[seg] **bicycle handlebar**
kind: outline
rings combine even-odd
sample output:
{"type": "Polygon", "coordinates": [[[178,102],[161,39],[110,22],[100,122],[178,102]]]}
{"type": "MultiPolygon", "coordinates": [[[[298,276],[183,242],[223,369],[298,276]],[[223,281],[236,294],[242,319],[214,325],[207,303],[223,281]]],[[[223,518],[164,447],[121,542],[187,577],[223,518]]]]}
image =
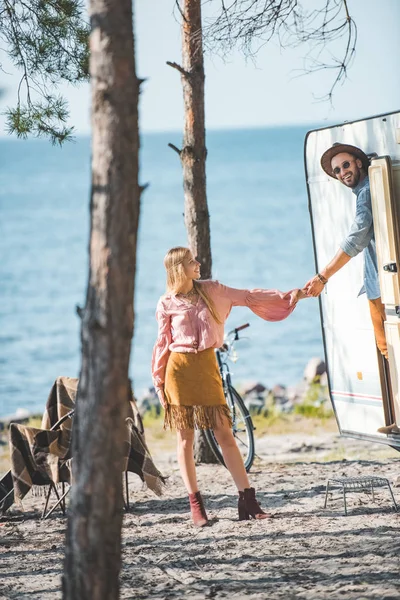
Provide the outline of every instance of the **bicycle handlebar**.
{"type": "MultiPolygon", "coordinates": [[[[239,340],[238,332],[250,326],[250,324],[246,323],[234,329],[227,334],[228,337],[234,334],[234,341],[235,341],[239,340]]],[[[228,352],[232,343],[230,343],[224,342],[222,346],[219,349],[220,352],[228,352]]]]}
{"type": "Polygon", "coordinates": [[[236,334],[235,335],[240,331],[250,326],[249,322],[238,327],[233,329],[233,330],[228,333],[228,336],[232,334],[236,334]]]}

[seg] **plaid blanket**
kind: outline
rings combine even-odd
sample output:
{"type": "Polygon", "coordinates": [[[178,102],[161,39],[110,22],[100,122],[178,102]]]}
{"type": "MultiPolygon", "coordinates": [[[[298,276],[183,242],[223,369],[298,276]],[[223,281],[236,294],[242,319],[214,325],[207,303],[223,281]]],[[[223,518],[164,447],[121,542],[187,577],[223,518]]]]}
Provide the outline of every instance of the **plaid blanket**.
{"type": "MultiPolygon", "coordinates": [[[[26,495],[33,485],[45,485],[50,483],[71,482],[71,437],[73,422],[73,413],[79,379],[66,377],[58,377],[53,385],[47,402],[40,429],[17,424],[10,424],[10,443],[11,469],[15,498],[20,500],[26,495]],[[72,414],[58,426],[58,421],[70,413],[72,414]]],[[[165,480],[154,464],[146,444],[143,425],[135,402],[132,396],[124,443],[125,470],[136,473],[155,494],[160,495],[165,480]]]]}

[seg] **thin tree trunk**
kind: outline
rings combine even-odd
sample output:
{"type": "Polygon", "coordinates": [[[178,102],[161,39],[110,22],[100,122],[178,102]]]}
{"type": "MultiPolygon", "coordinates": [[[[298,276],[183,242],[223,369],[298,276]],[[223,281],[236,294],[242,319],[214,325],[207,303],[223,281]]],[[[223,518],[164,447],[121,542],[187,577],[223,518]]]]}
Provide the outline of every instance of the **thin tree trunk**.
{"type": "MultiPolygon", "coordinates": [[[[183,147],[179,152],[183,170],[183,176],[185,203],[185,223],[190,247],[201,264],[202,279],[211,279],[212,267],[210,233],[210,222],[207,202],[206,187],[206,160],[207,154],[205,136],[204,85],[205,79],[202,40],[201,0],[183,0],[182,7],[182,52],[183,62],[182,67],[169,63],[180,71],[183,89],[185,120],[184,124],[183,147]]],[[[217,461],[208,444],[202,431],[196,431],[195,440],[195,457],[197,462],[213,463],[217,461]]]]}
{"type": "Polygon", "coordinates": [[[202,278],[206,279],[211,277],[212,268],[210,234],[210,224],[206,191],[206,159],[207,155],[205,135],[204,85],[205,79],[202,40],[201,0],[184,0],[183,5],[182,36],[182,45],[183,69],[186,74],[182,74],[182,79],[184,103],[184,124],[183,147],[180,155],[183,169],[184,192],[185,198],[185,223],[190,247],[201,263],[202,278]]]}
{"type": "Polygon", "coordinates": [[[70,600],[113,600],[119,597],[119,575],[121,562],[122,482],[124,427],[129,395],[128,371],[133,324],[133,303],[140,193],[138,182],[138,81],[136,77],[131,0],[90,0],[91,35],[90,40],[90,70],[92,87],[92,166],[90,260],[86,305],[82,315],[82,364],[74,423],[73,446],[73,482],[67,532],[67,542],[63,584],[63,598],[70,600]]]}

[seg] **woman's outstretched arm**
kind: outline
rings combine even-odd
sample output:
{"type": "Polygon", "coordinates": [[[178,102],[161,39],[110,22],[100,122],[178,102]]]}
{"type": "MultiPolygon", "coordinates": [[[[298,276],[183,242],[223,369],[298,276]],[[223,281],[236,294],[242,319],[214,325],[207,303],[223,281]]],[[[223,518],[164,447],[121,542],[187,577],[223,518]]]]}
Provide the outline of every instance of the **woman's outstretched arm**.
{"type": "Polygon", "coordinates": [[[228,315],[233,306],[247,306],[256,314],[265,320],[272,321],[279,321],[288,317],[294,309],[299,299],[306,298],[306,293],[302,290],[296,289],[284,292],[274,289],[255,289],[251,290],[231,288],[215,281],[216,286],[213,294],[216,304],[221,304],[228,315]]]}

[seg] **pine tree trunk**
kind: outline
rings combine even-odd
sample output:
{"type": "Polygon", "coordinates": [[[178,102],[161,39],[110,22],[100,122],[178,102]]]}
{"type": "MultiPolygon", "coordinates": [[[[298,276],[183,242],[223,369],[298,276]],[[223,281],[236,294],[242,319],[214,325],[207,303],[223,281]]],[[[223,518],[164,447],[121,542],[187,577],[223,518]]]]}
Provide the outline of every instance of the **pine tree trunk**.
{"type": "Polygon", "coordinates": [[[67,541],[63,583],[63,598],[70,600],[111,600],[119,598],[119,575],[121,564],[122,480],[124,427],[129,395],[128,371],[133,324],[133,302],[140,192],[138,182],[138,82],[135,71],[135,64],[131,0],[90,0],[91,33],[90,42],[91,55],[90,68],[92,87],[92,161],[91,216],[89,279],[85,309],[82,313],[82,364],[73,431],[73,482],[67,532],[67,541]]]}
{"type": "Polygon", "coordinates": [[[204,84],[205,80],[202,43],[201,0],[183,0],[182,40],[183,68],[186,74],[182,76],[185,119],[183,141],[183,147],[180,154],[183,170],[184,191],[185,199],[185,223],[190,247],[201,263],[202,279],[210,278],[212,269],[211,254],[209,213],[207,204],[206,185],[206,158],[207,154],[205,138],[204,84]]]}
{"type": "MultiPolygon", "coordinates": [[[[182,78],[185,119],[184,128],[183,145],[180,155],[183,171],[185,206],[185,224],[188,236],[189,246],[201,264],[201,274],[203,279],[211,279],[212,267],[210,233],[210,222],[207,202],[206,187],[206,160],[207,154],[205,136],[204,84],[205,80],[202,39],[201,0],[183,0],[182,41],[183,71],[182,78]]],[[[217,461],[208,444],[202,431],[196,431],[195,448],[195,458],[197,462],[213,463],[217,461]]]]}

